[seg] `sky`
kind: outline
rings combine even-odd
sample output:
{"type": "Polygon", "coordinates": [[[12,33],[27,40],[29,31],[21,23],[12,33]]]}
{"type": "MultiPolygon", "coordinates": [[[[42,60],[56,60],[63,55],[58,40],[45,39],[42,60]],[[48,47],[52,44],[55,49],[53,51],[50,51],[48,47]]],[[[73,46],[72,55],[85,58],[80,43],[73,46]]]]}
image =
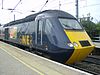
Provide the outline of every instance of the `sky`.
{"type": "MultiPolygon", "coordinates": [[[[32,14],[33,14],[40,11],[43,6],[42,12],[44,10],[52,9],[56,9],[60,10],[59,9],[67,12],[73,15],[74,16],[76,16],[76,10],[75,3],[76,5],[75,1],[77,0],[48,0],[48,2],[44,7],[44,3],[45,4],[47,0],[21,0],[21,2],[19,3],[20,0],[3,0],[3,7],[2,4],[2,0],[0,0],[0,22],[1,24],[5,24],[9,22],[14,20],[14,14],[15,16],[16,21],[18,19],[24,18],[24,17],[29,15],[32,14]],[[15,7],[15,9],[12,13],[11,10],[7,10],[10,9],[14,9],[15,7]],[[59,5],[59,4],[61,4],[60,8],[59,5]],[[31,11],[35,11],[36,12],[31,12],[31,11]],[[18,5],[16,8],[17,3],[18,5]]],[[[82,16],[87,17],[87,16],[90,12],[90,16],[93,17],[93,21],[96,22],[100,21],[100,0],[79,0],[79,18],[84,17],[82,16]]]]}

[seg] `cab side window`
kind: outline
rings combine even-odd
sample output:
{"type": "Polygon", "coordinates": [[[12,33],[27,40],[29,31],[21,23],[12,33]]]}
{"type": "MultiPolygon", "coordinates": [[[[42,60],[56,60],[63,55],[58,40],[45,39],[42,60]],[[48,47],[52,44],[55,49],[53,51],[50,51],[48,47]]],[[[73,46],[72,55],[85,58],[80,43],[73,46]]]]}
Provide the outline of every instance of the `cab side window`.
{"type": "Polygon", "coordinates": [[[46,21],[45,32],[50,34],[51,32],[52,25],[49,19],[46,19],[46,21]]]}

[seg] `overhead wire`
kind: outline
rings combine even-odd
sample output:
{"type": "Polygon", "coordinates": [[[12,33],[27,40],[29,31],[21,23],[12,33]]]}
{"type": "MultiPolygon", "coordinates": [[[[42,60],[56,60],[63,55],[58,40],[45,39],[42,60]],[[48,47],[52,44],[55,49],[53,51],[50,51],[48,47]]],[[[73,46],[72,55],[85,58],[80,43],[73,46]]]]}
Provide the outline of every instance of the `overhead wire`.
{"type": "MultiPolygon", "coordinates": [[[[49,0],[49,2],[48,2],[48,0],[46,0],[46,1],[44,5],[39,5],[39,7],[43,7],[40,9],[40,11],[43,10],[43,8],[46,6],[48,7],[48,5],[52,4],[53,6],[51,6],[50,8],[52,7],[52,8],[57,8],[57,7],[60,7],[57,5],[53,4],[56,3],[56,1],[60,1],[61,4],[61,7],[65,5],[68,5],[68,4],[74,4],[75,2],[67,2],[66,3],[61,1],[61,0],[49,0]],[[47,3],[49,3],[47,4],[47,3]]],[[[86,8],[86,7],[97,6],[97,5],[100,5],[100,3],[97,4],[92,4],[92,5],[86,5],[87,6],[79,7],[79,8],[86,8]]],[[[11,12],[13,12],[15,10],[22,0],[19,1],[12,10],[11,12]]],[[[82,1],[79,1],[79,2],[82,2],[82,1]]],[[[67,10],[67,11],[70,11],[70,10],[67,10]]],[[[4,0],[2,0],[3,2],[4,0]]],[[[37,6],[36,8],[38,8],[37,6]]],[[[3,8],[3,6],[2,7],[3,8]]],[[[72,9],[71,9],[72,10],[72,9]]]]}
{"type": "Polygon", "coordinates": [[[15,6],[12,10],[11,12],[14,12],[12,11],[16,9],[16,8],[22,0],[20,0],[15,6]]]}
{"type": "Polygon", "coordinates": [[[40,10],[40,13],[41,11],[48,2],[48,0],[47,0],[43,6],[40,10]]]}
{"type": "Polygon", "coordinates": [[[79,8],[82,8],[94,6],[100,5],[100,3],[96,4],[93,4],[82,7],[79,8]]]}
{"type": "MultiPolygon", "coordinates": [[[[72,4],[76,2],[70,2],[64,3],[66,2],[62,3],[61,1],[62,0],[59,0],[62,7],[63,5],[72,4]]],[[[49,1],[49,3],[48,2],[47,7],[48,7],[48,4],[51,4],[53,5],[53,3],[56,3],[54,2],[59,1],[57,0],[50,0],[49,1]]],[[[100,3],[98,4],[94,4],[82,7],[79,8],[82,8],[94,6],[100,5],[100,3]]],[[[16,8],[22,0],[20,0],[15,6],[12,10],[11,12],[14,12],[12,11],[16,9],[16,8]]],[[[41,11],[44,7],[45,5],[48,1],[47,0],[43,7],[39,10],[41,11]]],[[[58,5],[57,5],[53,7],[58,7],[58,5]]],[[[82,0],[78,1],[81,2],[82,2],[82,0]]],[[[2,8],[3,10],[3,6],[2,4],[2,8]]],[[[1,1],[3,2],[4,0],[1,1]]],[[[39,6],[40,7],[43,5],[39,6]]],[[[0,5],[1,5],[1,4],[0,3],[0,5]]]]}

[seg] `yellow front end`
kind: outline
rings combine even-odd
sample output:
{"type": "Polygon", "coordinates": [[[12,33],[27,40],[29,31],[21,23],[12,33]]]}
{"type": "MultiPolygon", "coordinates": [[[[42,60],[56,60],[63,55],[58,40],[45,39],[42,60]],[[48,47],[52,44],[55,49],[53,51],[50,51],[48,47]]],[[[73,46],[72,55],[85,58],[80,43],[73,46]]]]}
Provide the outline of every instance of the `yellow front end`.
{"type": "Polygon", "coordinates": [[[94,48],[94,44],[93,46],[92,42],[90,38],[85,31],[80,31],[68,30],[64,30],[66,34],[71,42],[72,43],[77,43],[78,45],[79,46],[74,46],[74,51],[70,58],[69,59],[66,63],[67,64],[72,64],[76,62],[78,62],[82,60],[88,56],[86,55],[89,55],[92,51],[94,48]],[[88,40],[91,46],[88,46],[82,47],[79,41],[85,41],[83,40],[88,40]]]}

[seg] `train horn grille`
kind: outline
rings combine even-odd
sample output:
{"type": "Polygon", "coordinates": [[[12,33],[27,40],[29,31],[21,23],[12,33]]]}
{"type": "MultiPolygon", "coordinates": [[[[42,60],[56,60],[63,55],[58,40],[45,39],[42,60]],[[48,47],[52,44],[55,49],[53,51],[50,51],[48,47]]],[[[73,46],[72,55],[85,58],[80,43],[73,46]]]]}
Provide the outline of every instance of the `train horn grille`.
{"type": "Polygon", "coordinates": [[[88,46],[92,46],[91,45],[88,40],[83,40],[85,41],[79,41],[82,47],[88,46]]]}

